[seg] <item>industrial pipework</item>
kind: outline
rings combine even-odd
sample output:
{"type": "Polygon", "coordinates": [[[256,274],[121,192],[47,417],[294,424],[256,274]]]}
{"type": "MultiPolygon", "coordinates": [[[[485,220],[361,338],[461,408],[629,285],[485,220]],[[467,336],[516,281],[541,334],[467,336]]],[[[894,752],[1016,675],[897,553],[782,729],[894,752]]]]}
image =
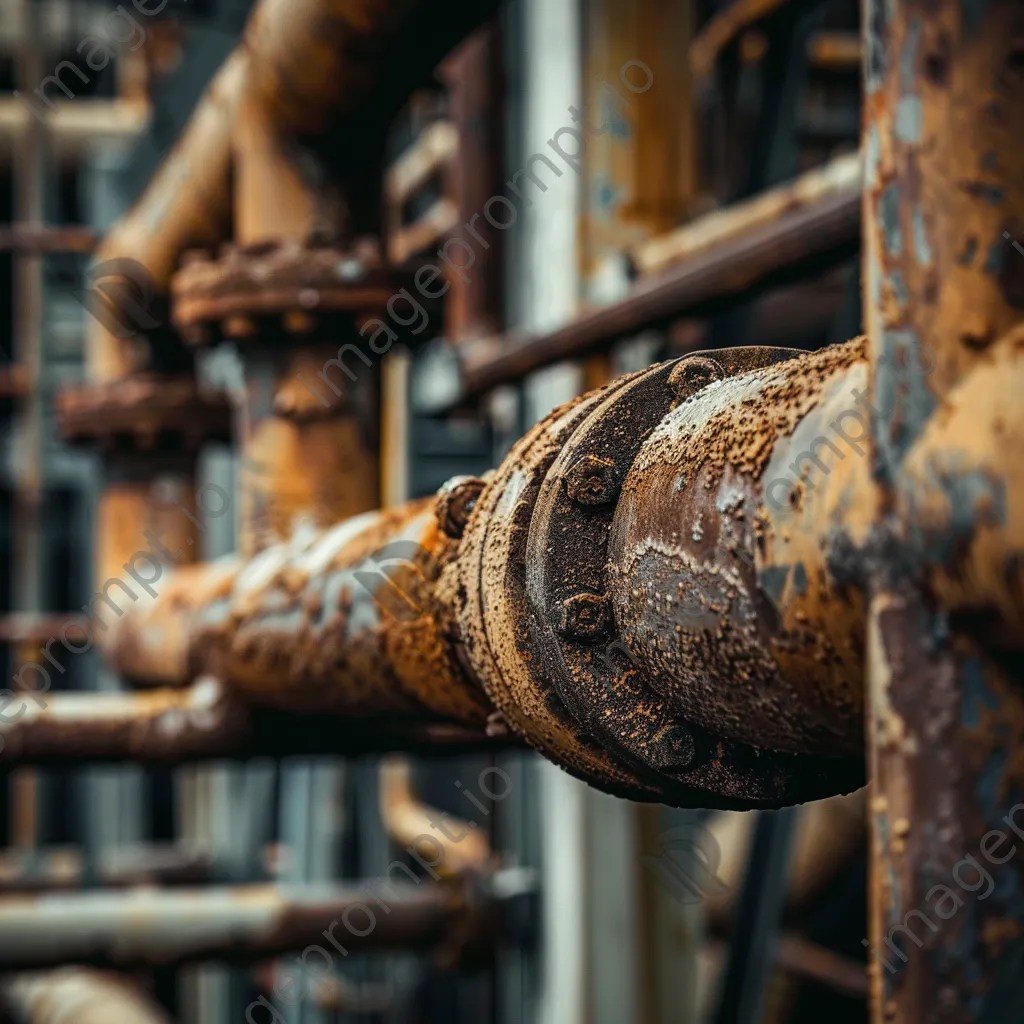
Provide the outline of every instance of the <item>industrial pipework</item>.
{"type": "MultiPolygon", "coordinates": [[[[862,784],[862,596],[830,566],[830,508],[842,507],[852,486],[871,487],[866,460],[852,457],[804,503],[766,505],[763,485],[794,464],[806,472],[804,447],[835,420],[852,389],[867,384],[864,343],[853,342],[814,354],[760,348],[715,351],[661,364],[592,392],[542,420],[487,479],[455,479],[434,498],[358,516],[325,531],[301,533],[243,563],[230,560],[184,571],[187,588],[170,583],[158,601],[106,617],[111,661],[130,681],[185,686],[202,673],[218,679],[225,693],[253,708],[335,713],[340,723],[423,721],[515,733],[575,774],[617,794],[684,805],[773,806],[850,790],[862,784]]],[[[198,691],[117,695],[120,730],[108,730],[98,747],[124,733],[136,698],[139,721],[165,742],[134,744],[141,756],[187,739],[198,691]]],[[[35,710],[8,728],[4,755],[44,750],[38,739],[59,722],[66,741],[84,745],[101,722],[76,723],[69,699],[55,694],[47,710],[35,710]]]]}

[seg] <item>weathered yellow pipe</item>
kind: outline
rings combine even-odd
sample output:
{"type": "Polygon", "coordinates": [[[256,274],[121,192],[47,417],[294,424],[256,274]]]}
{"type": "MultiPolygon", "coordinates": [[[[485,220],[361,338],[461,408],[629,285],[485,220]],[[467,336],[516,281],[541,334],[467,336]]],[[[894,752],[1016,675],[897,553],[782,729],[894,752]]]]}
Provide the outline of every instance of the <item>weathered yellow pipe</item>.
{"type": "MultiPolygon", "coordinates": [[[[166,294],[171,276],[185,248],[214,245],[226,237],[229,229],[233,126],[241,97],[263,106],[269,129],[299,135],[349,127],[353,141],[347,159],[353,167],[366,160],[367,138],[375,134],[378,140],[403,99],[423,79],[455,43],[496,10],[495,0],[456,0],[440,11],[424,0],[262,0],[251,17],[243,43],[229,57],[201,99],[179,141],[139,200],[107,236],[97,253],[96,263],[122,258],[134,260],[144,268],[157,296],[166,294]]],[[[95,381],[115,379],[139,368],[141,357],[132,339],[120,340],[102,325],[93,323],[87,341],[89,377],[95,381]]]]}

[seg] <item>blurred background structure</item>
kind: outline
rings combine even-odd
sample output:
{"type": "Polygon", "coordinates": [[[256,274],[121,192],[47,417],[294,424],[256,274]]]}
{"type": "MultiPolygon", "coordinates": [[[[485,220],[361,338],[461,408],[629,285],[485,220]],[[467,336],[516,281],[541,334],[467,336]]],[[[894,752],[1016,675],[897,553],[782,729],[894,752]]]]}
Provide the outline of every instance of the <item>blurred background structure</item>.
{"type": "Polygon", "coordinates": [[[1014,402],[1024,285],[1021,107],[1024,4],[766,0],[239,0],[0,0],[0,651],[7,680],[0,716],[0,1019],[37,1024],[703,1024],[1024,1020],[1019,858],[991,862],[995,897],[929,929],[901,927],[963,855],[983,849],[1021,794],[1022,448],[1014,402]],[[874,403],[850,441],[851,394],[870,386],[874,403]]]}

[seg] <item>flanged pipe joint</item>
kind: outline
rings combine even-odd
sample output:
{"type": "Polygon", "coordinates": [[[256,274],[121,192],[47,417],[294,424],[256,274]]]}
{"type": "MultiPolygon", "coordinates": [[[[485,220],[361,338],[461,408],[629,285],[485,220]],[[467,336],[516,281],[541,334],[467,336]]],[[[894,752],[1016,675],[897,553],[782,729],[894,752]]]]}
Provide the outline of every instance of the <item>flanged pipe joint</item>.
{"type": "Polygon", "coordinates": [[[750,807],[798,802],[856,788],[863,782],[862,658],[863,606],[859,593],[836,579],[827,564],[827,513],[861,470],[850,463],[833,486],[815,488],[800,458],[777,511],[764,497],[764,486],[803,443],[823,433],[844,393],[864,380],[864,345],[855,342],[810,355],[786,349],[742,348],[697,354],[630,375],[555,411],[520,441],[481,494],[467,522],[459,555],[459,620],[469,664],[510,726],[550,759],[595,785],[625,797],[684,805],[750,807]]]}
{"type": "Polygon", "coordinates": [[[680,358],[625,377],[552,412],[520,441],[498,469],[483,479],[457,478],[432,499],[353,518],[268,548],[248,562],[208,567],[188,583],[188,601],[168,596],[146,609],[127,608],[112,630],[108,650],[126,678],[182,686],[203,672],[217,677],[236,701],[364,721],[399,716],[517,734],[557,764],[592,784],[626,797],[689,806],[770,807],[852,790],[863,782],[863,695],[864,599],[856,577],[872,520],[868,420],[851,409],[868,373],[862,341],[813,353],[761,348],[722,350],[680,358]]]}

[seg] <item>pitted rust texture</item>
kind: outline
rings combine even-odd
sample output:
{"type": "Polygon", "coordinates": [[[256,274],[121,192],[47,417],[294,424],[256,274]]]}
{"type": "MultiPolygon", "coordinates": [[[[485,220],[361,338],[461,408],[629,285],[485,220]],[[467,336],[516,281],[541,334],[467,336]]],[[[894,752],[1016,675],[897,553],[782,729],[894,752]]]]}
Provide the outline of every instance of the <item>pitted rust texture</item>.
{"type": "Polygon", "coordinates": [[[184,686],[194,678],[201,668],[194,660],[191,647],[191,633],[198,609],[227,599],[240,564],[238,556],[227,556],[216,561],[182,566],[162,580],[158,597],[150,602],[129,608],[119,619],[102,611],[105,619],[110,619],[106,630],[94,630],[95,639],[110,667],[135,685],[161,685],[184,686]]]}
{"type": "Polygon", "coordinates": [[[192,660],[218,675],[254,703],[347,713],[423,712],[469,724],[483,724],[491,709],[482,691],[464,675],[444,626],[445,612],[437,603],[433,589],[443,565],[454,555],[455,545],[440,529],[434,513],[434,499],[425,499],[395,509],[363,514],[321,533],[300,531],[290,542],[265,549],[236,574],[229,594],[199,609],[192,635],[192,660]]]}
{"type": "Polygon", "coordinates": [[[196,453],[205,442],[231,440],[231,409],[225,395],[203,392],[191,375],[165,375],[146,373],[103,384],[90,384],[63,389],[57,397],[56,405],[58,425],[62,436],[68,443],[94,446],[102,450],[149,452],[160,450],[196,453]]]}
{"type": "MultiPolygon", "coordinates": [[[[190,345],[208,345],[226,337],[241,343],[307,337],[315,333],[318,340],[347,326],[347,334],[366,317],[379,315],[403,288],[413,286],[412,274],[385,266],[378,241],[365,237],[344,248],[291,241],[256,243],[242,246],[225,245],[217,259],[204,252],[191,252],[172,281],[173,322],[190,345]]],[[[398,315],[409,315],[403,306],[398,315]]]]}
{"type": "Polygon", "coordinates": [[[651,800],[658,795],[655,789],[637,785],[629,768],[620,766],[578,730],[561,705],[558,697],[542,674],[542,665],[530,666],[533,657],[522,634],[522,620],[531,614],[525,591],[525,548],[532,510],[542,478],[576,425],[621,381],[557,408],[532,428],[512,449],[473,508],[464,534],[457,564],[448,571],[458,579],[447,581],[449,590],[457,597],[457,613],[466,659],[509,726],[547,757],[590,782],[617,792],[631,792],[651,800]]]}
{"type": "Polygon", "coordinates": [[[117,975],[102,973],[77,967],[63,967],[53,971],[11,975],[0,983],[0,1000],[16,1024],[172,1024],[163,1010],[117,975]]]}
{"type": "Polygon", "coordinates": [[[1019,651],[1024,645],[1024,477],[1012,458],[1024,451],[1024,330],[1023,323],[991,347],[989,358],[948,394],[906,457],[895,490],[896,534],[911,566],[925,566],[921,579],[929,595],[961,627],[971,631],[990,648],[1019,651]]]}
{"type": "Polygon", "coordinates": [[[871,612],[869,649],[872,673],[871,764],[875,795],[870,804],[873,860],[871,875],[873,994],[877,1018],[911,1024],[927,1020],[974,1021],[1015,1021],[1020,1017],[1021,981],[1017,970],[1024,933],[1019,897],[1024,871],[1019,841],[1024,823],[1024,757],[1024,700],[1014,662],[997,663],[969,638],[950,633],[943,616],[929,610],[911,585],[875,597],[871,612]],[[916,938],[905,942],[907,926],[916,938]]]}
{"type": "MultiPolygon", "coordinates": [[[[618,523],[629,486],[614,504],[621,481],[634,479],[634,454],[660,419],[656,433],[717,385],[690,396],[718,372],[684,373],[681,362],[643,371],[551,414],[514,449],[478,503],[467,528],[460,557],[461,582],[459,614],[469,660],[508,723],[547,756],[592,783],[627,796],[684,804],[752,806],[798,801],[857,786],[863,774],[860,760],[838,756],[834,745],[808,743],[808,730],[797,725],[779,754],[759,733],[741,743],[729,736],[731,666],[716,666],[712,677],[719,696],[712,712],[702,722],[671,687],[659,689],[643,641],[633,643],[620,618],[614,580],[625,564],[613,538],[610,548],[606,537],[613,515],[618,523]]],[[[641,529],[665,522],[674,541],[681,525],[672,515],[672,499],[653,491],[634,509],[641,529]]],[[[774,393],[799,392],[801,383],[788,383],[788,372],[806,381],[828,372],[814,363],[801,374],[788,362],[766,372],[774,393]]],[[[730,358],[728,351],[714,354],[727,374],[791,355],[761,350],[730,358]]],[[[672,585],[690,585],[695,566],[677,563],[671,570],[672,585]]],[[[729,453],[733,435],[711,434],[706,450],[729,453]]],[[[669,645],[680,625],[673,619],[651,628],[669,645]]],[[[858,357],[834,351],[826,360],[836,373],[858,357]]],[[[789,430],[814,403],[813,395],[789,422],[789,430]]],[[[699,469],[702,451],[688,453],[699,469]]]]}
{"type": "MultiPolygon", "coordinates": [[[[824,560],[822,534],[800,516],[800,500],[782,515],[766,507],[764,491],[771,462],[791,463],[799,452],[797,426],[807,426],[812,437],[828,425],[820,416],[824,395],[864,359],[863,342],[854,342],[711,384],[667,416],[641,450],[624,485],[611,540],[610,574],[616,619],[629,648],[649,671],[648,684],[690,719],[714,733],[762,748],[840,758],[857,756],[862,746],[861,632],[863,628],[863,605],[834,587],[824,560]],[[804,560],[793,566],[784,562],[787,534],[803,530],[811,534],[804,560]]],[[[839,490],[838,479],[819,481],[820,488],[839,490]]]]}
{"type": "Polygon", "coordinates": [[[462,536],[470,515],[486,485],[486,480],[477,477],[459,476],[448,480],[438,492],[435,508],[436,517],[443,532],[452,539],[458,539],[462,536]]]}

